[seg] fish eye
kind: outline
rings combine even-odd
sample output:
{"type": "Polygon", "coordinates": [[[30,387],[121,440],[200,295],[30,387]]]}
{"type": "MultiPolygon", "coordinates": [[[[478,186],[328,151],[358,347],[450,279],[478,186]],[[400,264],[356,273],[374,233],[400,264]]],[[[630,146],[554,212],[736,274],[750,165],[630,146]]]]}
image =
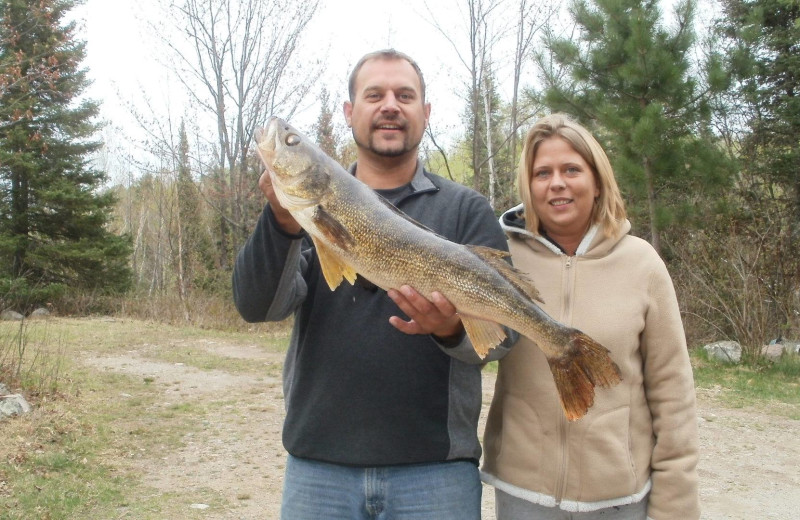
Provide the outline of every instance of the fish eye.
{"type": "Polygon", "coordinates": [[[285,139],[285,143],[289,146],[294,146],[300,143],[301,142],[301,138],[299,135],[295,134],[291,133],[293,134],[288,134],[285,139]]]}

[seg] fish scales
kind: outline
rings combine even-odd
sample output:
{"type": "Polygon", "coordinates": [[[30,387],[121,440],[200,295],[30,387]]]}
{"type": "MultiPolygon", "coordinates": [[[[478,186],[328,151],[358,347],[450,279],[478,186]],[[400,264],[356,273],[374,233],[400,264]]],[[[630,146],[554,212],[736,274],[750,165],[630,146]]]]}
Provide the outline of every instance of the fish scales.
{"type": "Polygon", "coordinates": [[[527,277],[505,261],[507,253],[483,247],[457,244],[437,235],[406,216],[345,170],[306,137],[284,121],[274,117],[257,137],[257,150],[268,170],[278,199],[312,238],[325,278],[332,291],[345,279],[352,284],[358,274],[385,290],[408,284],[429,299],[434,291],[440,291],[456,308],[477,354],[483,358],[505,338],[504,325],[532,339],[547,357],[566,417],[573,421],[584,415],[594,401],[594,386],[612,386],[620,381],[619,370],[607,349],[580,331],[553,320],[534,301],[537,293],[527,277]]]}

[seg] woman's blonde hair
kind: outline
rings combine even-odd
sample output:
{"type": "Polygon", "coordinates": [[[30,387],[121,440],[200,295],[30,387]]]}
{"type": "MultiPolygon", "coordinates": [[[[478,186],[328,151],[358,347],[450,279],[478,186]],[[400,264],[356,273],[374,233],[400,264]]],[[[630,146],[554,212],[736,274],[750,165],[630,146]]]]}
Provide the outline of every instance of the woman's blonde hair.
{"type": "Polygon", "coordinates": [[[602,225],[605,236],[616,236],[626,217],[624,203],[610,163],[603,149],[589,131],[565,114],[555,113],[539,119],[527,133],[519,164],[517,180],[519,193],[524,206],[524,213],[527,230],[539,235],[539,219],[533,208],[530,185],[534,161],[539,145],[544,140],[555,137],[563,139],[571,145],[591,167],[599,189],[599,196],[595,199],[590,222],[602,225]]]}

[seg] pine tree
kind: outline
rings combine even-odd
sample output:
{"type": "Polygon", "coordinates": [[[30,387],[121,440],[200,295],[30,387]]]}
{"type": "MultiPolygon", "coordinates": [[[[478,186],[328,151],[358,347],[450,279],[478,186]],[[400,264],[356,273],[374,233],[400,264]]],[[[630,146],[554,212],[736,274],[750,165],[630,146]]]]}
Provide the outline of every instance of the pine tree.
{"type": "Polygon", "coordinates": [[[328,155],[335,160],[341,162],[339,150],[340,146],[340,138],[335,126],[333,119],[333,112],[330,106],[330,96],[328,90],[323,87],[320,96],[320,113],[316,122],[313,128],[318,146],[328,155]]]}
{"type": "Polygon", "coordinates": [[[722,0],[724,18],[718,28],[719,35],[731,43],[730,62],[736,78],[739,103],[750,108],[748,123],[750,133],[743,144],[743,152],[746,156],[745,167],[764,179],[770,192],[777,195],[779,200],[771,201],[789,205],[787,209],[795,216],[795,223],[800,224],[800,90],[800,0],[722,0]]]}
{"type": "Polygon", "coordinates": [[[515,160],[508,155],[507,138],[504,134],[507,125],[502,124],[507,111],[498,91],[496,79],[491,64],[487,64],[476,92],[471,92],[468,97],[476,101],[465,108],[462,118],[465,130],[465,146],[469,153],[473,172],[472,187],[487,197],[494,208],[501,211],[509,207],[516,198],[513,187],[516,171],[515,160]]]}
{"type": "Polygon", "coordinates": [[[723,155],[715,145],[709,131],[709,112],[703,89],[713,90],[725,87],[725,76],[719,72],[718,61],[709,59],[705,85],[699,84],[691,67],[690,52],[696,42],[693,31],[694,1],[686,0],[676,7],[677,25],[671,32],[666,29],[656,0],[578,0],[572,3],[571,13],[580,30],[581,40],[553,39],[548,46],[556,63],[568,72],[568,82],[560,78],[561,69],[548,75],[550,85],[545,100],[550,109],[570,112],[590,127],[605,146],[626,197],[631,215],[649,223],[649,239],[660,252],[660,232],[679,219],[691,217],[696,208],[708,207],[696,200],[711,189],[724,187],[730,170],[723,155]]]}
{"type": "Polygon", "coordinates": [[[177,183],[177,198],[180,243],[179,264],[179,278],[183,280],[185,284],[184,288],[197,287],[206,290],[210,272],[214,270],[213,249],[210,237],[202,209],[202,202],[199,189],[192,175],[191,165],[189,159],[189,142],[185,126],[182,122],[179,131],[179,149],[177,183]]]}
{"type": "MultiPolygon", "coordinates": [[[[744,272],[757,281],[756,289],[766,295],[758,301],[768,315],[762,320],[771,330],[770,337],[762,336],[762,340],[800,333],[800,317],[797,312],[800,275],[800,58],[800,0],[722,0],[722,17],[715,26],[736,82],[726,98],[729,110],[737,119],[734,143],[741,167],[737,184],[738,212],[724,231],[754,250],[746,259],[744,272]]],[[[743,290],[737,301],[743,301],[757,291],[743,290]]],[[[749,310],[743,314],[755,322],[762,316],[749,310]]],[[[753,323],[745,322],[745,330],[758,329],[753,323]]]]}
{"type": "Polygon", "coordinates": [[[73,0],[0,0],[0,208],[0,292],[9,300],[24,298],[31,304],[65,289],[124,289],[129,282],[128,256],[130,247],[127,240],[109,233],[106,228],[114,200],[110,194],[99,192],[106,175],[90,165],[89,157],[101,144],[92,138],[99,126],[92,121],[98,113],[97,103],[79,98],[87,86],[86,71],[79,66],[85,55],[85,44],[75,38],[75,23],[64,23],[65,14],[76,5],[73,0]],[[17,288],[16,294],[9,294],[12,287],[17,288]]]}

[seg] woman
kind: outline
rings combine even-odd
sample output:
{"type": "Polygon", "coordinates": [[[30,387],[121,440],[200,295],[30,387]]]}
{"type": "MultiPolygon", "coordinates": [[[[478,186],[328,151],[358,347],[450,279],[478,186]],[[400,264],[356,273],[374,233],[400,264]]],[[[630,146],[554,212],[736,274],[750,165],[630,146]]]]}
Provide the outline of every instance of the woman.
{"type": "Polygon", "coordinates": [[[538,121],[528,134],[517,175],[522,204],[501,216],[515,267],[529,274],[544,300],[543,309],[555,319],[582,330],[609,349],[622,374],[622,382],[611,388],[596,388],[595,403],[583,418],[569,423],[564,417],[545,356],[531,340],[523,337],[501,362],[485,433],[483,479],[496,488],[497,519],[697,519],[699,514],[696,467],[698,443],[693,377],[674,288],[663,261],[647,242],[632,236],[620,192],[607,156],[590,132],[564,115],[555,113],[538,121]]]}

